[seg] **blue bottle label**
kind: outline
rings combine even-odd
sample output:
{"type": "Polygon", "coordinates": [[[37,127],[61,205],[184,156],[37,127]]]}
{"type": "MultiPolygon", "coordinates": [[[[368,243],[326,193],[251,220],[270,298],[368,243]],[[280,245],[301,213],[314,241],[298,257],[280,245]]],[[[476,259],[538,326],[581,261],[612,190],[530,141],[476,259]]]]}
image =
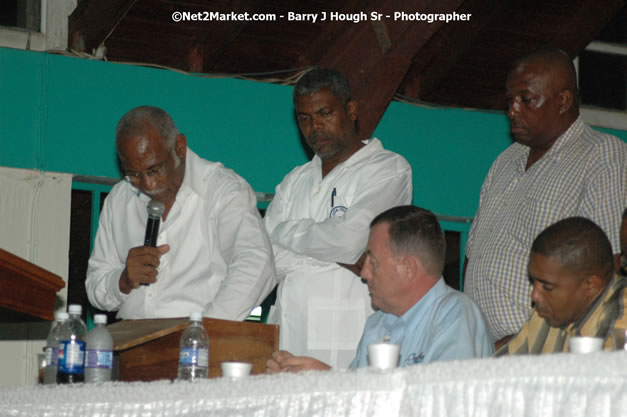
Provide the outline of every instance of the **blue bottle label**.
{"type": "Polygon", "coordinates": [[[87,349],[87,356],[85,364],[85,368],[94,368],[111,369],[113,362],[113,350],[91,349],[87,349]]]}
{"type": "Polygon", "coordinates": [[[85,351],[86,345],[85,341],[69,340],[59,342],[58,357],[58,368],[60,373],[77,374],[84,374],[84,369],[85,351]]]}
{"type": "Polygon", "coordinates": [[[179,365],[186,367],[195,366],[208,368],[208,349],[183,348],[180,352],[179,361],[179,365]]]}

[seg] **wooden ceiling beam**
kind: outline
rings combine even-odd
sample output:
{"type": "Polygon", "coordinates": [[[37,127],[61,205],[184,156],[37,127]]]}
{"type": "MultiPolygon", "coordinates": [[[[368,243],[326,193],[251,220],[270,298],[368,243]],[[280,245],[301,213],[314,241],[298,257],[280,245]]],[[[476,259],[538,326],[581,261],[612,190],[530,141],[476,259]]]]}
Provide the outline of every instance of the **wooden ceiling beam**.
{"type": "Polygon", "coordinates": [[[582,0],[578,2],[573,2],[572,8],[573,12],[568,20],[563,22],[559,27],[557,32],[548,42],[549,45],[561,48],[573,58],[579,55],[584,48],[594,39],[616,14],[619,10],[627,4],[627,0],[582,0]]]}
{"type": "MultiPolygon", "coordinates": [[[[297,62],[298,66],[316,65],[328,51],[329,47],[337,42],[338,40],[352,25],[342,21],[332,21],[325,24],[317,23],[323,26],[321,31],[314,41],[307,46],[304,54],[300,56],[297,62]]],[[[344,14],[354,13],[366,9],[368,5],[367,0],[347,0],[338,12],[344,14]]]]}
{"type": "MultiPolygon", "coordinates": [[[[541,0],[532,0],[523,2],[512,2],[491,20],[475,37],[475,42],[447,71],[443,70],[439,82],[430,84],[425,82],[418,92],[420,100],[436,104],[499,110],[504,109],[504,88],[506,75],[515,60],[536,49],[547,46],[560,48],[573,57],[577,56],[625,4],[627,0],[601,0],[602,4],[595,0],[574,0],[569,3],[552,3],[541,0]]],[[[423,81],[412,74],[415,83],[423,81]]],[[[408,86],[409,76],[403,86],[408,86]]]]}
{"type": "Polygon", "coordinates": [[[327,43],[325,52],[318,62],[307,63],[338,69],[346,74],[351,84],[353,95],[359,104],[359,133],[362,138],[371,136],[410,67],[414,56],[444,24],[440,21],[431,23],[394,19],[394,12],[405,12],[409,14],[419,13],[451,13],[458,9],[463,0],[412,0],[386,0],[364,10],[369,18],[371,12],[380,12],[383,16],[380,22],[372,21],[346,25],[347,29],[331,44],[327,43]]]}
{"type": "Polygon", "coordinates": [[[109,0],[105,1],[97,0],[81,0],[72,14],[70,15],[68,25],[71,48],[78,51],[90,53],[101,45],[138,0],[109,0]]]}
{"type": "Polygon", "coordinates": [[[500,17],[503,10],[516,0],[465,0],[458,10],[458,13],[471,13],[471,21],[444,25],[426,44],[415,56],[409,70],[398,91],[402,95],[415,99],[421,99],[425,95],[437,88],[440,83],[449,73],[454,66],[473,44],[482,29],[500,17]]]}
{"type": "MultiPolygon", "coordinates": [[[[243,32],[246,27],[250,22],[244,21],[229,22],[212,22],[212,24],[204,25],[204,29],[196,39],[194,43],[191,47],[188,55],[189,71],[211,73],[216,64],[226,49],[235,38],[243,32]],[[193,63],[196,58],[196,64],[193,63]]],[[[242,13],[247,12],[251,14],[257,13],[263,4],[263,0],[239,0],[234,3],[230,3],[218,8],[212,8],[212,11],[217,11],[223,13],[242,13]]]]}

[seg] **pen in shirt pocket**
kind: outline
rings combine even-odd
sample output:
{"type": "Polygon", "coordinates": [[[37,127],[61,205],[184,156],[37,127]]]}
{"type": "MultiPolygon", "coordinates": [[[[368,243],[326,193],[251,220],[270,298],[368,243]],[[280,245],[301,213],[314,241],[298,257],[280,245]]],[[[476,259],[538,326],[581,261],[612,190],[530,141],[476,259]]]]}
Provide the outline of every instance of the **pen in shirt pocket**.
{"type": "Polygon", "coordinates": [[[334,206],[334,198],[336,197],[337,193],[336,188],[334,187],[332,192],[331,195],[331,208],[335,207],[334,206]]]}

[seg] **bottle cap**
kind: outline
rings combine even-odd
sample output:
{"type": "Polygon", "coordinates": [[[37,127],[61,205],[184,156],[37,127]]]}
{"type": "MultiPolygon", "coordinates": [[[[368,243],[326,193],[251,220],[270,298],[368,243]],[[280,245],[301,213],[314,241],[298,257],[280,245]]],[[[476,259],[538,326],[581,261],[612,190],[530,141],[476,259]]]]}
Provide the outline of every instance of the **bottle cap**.
{"type": "Polygon", "coordinates": [[[64,311],[62,310],[58,310],[54,312],[54,317],[55,321],[60,321],[60,314],[63,313],[68,314],[64,311]]]}
{"type": "Polygon", "coordinates": [[[189,317],[189,321],[202,321],[202,312],[192,312],[189,317]]]}
{"type": "Polygon", "coordinates": [[[107,316],[104,314],[98,314],[94,315],[94,323],[97,324],[106,324],[107,322],[107,316]]]}
{"type": "Polygon", "coordinates": [[[68,309],[69,314],[76,314],[80,315],[82,312],[82,306],[77,304],[71,304],[68,309]]]}

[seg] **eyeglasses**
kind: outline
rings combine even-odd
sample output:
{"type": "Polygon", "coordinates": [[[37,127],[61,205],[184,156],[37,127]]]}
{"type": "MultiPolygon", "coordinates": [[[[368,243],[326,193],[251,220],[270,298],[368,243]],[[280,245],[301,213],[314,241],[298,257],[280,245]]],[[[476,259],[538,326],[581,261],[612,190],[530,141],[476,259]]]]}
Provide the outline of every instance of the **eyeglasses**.
{"type": "Polygon", "coordinates": [[[124,179],[128,182],[134,184],[139,184],[142,178],[162,178],[166,171],[171,158],[173,149],[168,152],[168,158],[163,162],[157,165],[151,169],[143,173],[139,172],[126,172],[124,179]]]}

